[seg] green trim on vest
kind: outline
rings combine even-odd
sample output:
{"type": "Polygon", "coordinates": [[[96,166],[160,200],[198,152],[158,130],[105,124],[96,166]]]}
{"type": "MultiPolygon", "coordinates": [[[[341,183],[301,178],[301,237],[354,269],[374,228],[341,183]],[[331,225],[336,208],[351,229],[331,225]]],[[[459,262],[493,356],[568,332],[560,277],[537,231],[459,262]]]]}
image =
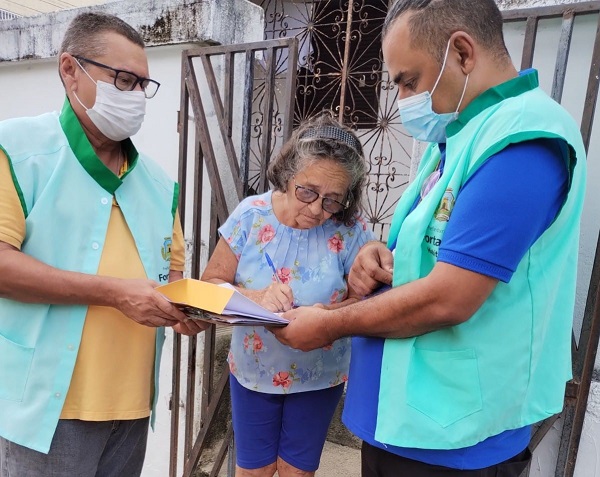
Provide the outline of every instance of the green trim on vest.
{"type": "Polygon", "coordinates": [[[175,214],[176,214],[179,202],[179,192],[180,188],[178,183],[175,183],[173,197],[172,207],[171,211],[174,221],[175,219],[175,214]]]}
{"type": "Polygon", "coordinates": [[[139,158],[139,154],[132,142],[129,138],[121,143],[126,152],[128,164],[127,171],[121,176],[120,180],[123,181],[131,172],[136,166],[139,158]]]}
{"type": "MultiPolygon", "coordinates": [[[[5,150],[11,152],[11,161],[29,213],[26,222],[26,238],[22,246],[23,253],[56,268],[96,275],[102,255],[112,208],[111,195],[85,166],[90,161],[100,164],[70,106],[66,105],[61,118],[58,113],[49,113],[33,118],[18,118],[0,121],[0,142],[5,150]],[[80,155],[82,147],[86,155],[77,157],[70,147],[72,143],[80,155]]],[[[48,452],[70,383],[80,344],[87,306],[24,303],[0,297],[0,436],[16,443],[44,453],[48,452]],[[28,326],[23,326],[24,316],[28,326]]],[[[158,165],[141,153],[134,173],[130,173],[114,194],[133,238],[147,278],[160,283],[167,283],[170,269],[170,256],[162,251],[173,233],[173,218],[171,213],[175,184],[158,165]]],[[[154,375],[155,390],[150,423],[154,422],[159,386],[161,348],[164,340],[164,329],[157,328],[154,375]]]]}
{"type": "Polygon", "coordinates": [[[447,137],[451,137],[461,131],[466,124],[472,119],[486,109],[497,104],[509,98],[518,96],[523,93],[534,89],[539,86],[538,74],[536,70],[533,70],[529,73],[519,76],[485,91],[471,102],[460,114],[456,121],[449,124],[446,129],[447,137]]]}
{"type": "Polygon", "coordinates": [[[113,195],[122,183],[123,178],[130,173],[137,163],[138,153],[130,139],[123,140],[123,146],[127,152],[129,168],[126,174],[121,178],[117,177],[98,157],[91,145],[83,129],[79,120],[73,110],[67,97],[64,102],[63,107],[60,114],[59,121],[71,148],[75,156],[82,166],[95,181],[105,190],[113,195]]]}
{"type": "Polygon", "coordinates": [[[26,203],[20,186],[14,170],[10,156],[6,150],[0,145],[0,151],[1,149],[7,158],[13,182],[14,185],[22,207],[25,218],[27,218],[28,214],[26,203]]]}

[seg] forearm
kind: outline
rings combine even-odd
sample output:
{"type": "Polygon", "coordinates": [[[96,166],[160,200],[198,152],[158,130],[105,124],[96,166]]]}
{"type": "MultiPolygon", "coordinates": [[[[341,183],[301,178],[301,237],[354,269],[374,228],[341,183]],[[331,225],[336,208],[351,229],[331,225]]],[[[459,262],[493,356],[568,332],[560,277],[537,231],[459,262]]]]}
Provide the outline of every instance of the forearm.
{"type": "Polygon", "coordinates": [[[330,335],[336,339],[343,336],[361,335],[388,338],[402,338],[421,335],[433,331],[459,324],[469,319],[477,311],[494,289],[497,280],[441,263],[429,276],[392,289],[374,297],[334,311],[326,319],[326,326],[330,335]]]}
{"type": "Polygon", "coordinates": [[[49,266],[9,246],[5,245],[0,248],[0,297],[30,303],[69,304],[79,304],[109,306],[115,306],[120,287],[119,280],[115,278],[98,276],[66,271],[49,266]]]}
{"type": "Polygon", "coordinates": [[[335,339],[345,336],[374,336],[386,338],[401,338],[420,335],[438,329],[456,324],[456,321],[437,305],[435,299],[428,299],[418,282],[414,282],[399,288],[393,289],[385,293],[366,300],[356,301],[348,306],[338,307],[325,319],[329,336],[335,339]]]}

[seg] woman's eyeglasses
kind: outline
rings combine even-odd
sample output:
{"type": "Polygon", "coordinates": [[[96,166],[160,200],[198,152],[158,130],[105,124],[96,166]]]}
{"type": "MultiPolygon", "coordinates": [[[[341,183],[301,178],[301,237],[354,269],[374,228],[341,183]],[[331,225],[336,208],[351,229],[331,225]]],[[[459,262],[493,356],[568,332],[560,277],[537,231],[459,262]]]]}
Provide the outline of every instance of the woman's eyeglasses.
{"type": "Polygon", "coordinates": [[[91,60],[81,56],[73,56],[78,60],[94,65],[98,67],[110,70],[115,73],[114,80],[114,86],[121,91],[133,91],[139,84],[142,89],[147,99],[154,97],[160,87],[160,83],[151,79],[140,77],[133,73],[127,71],[116,69],[107,65],[91,60]]]}
{"type": "Polygon", "coordinates": [[[305,187],[301,185],[297,185],[294,180],[295,188],[295,195],[298,200],[303,203],[310,204],[314,202],[319,198],[322,198],[321,206],[324,211],[334,215],[346,209],[349,206],[331,198],[325,197],[313,190],[305,187]]]}

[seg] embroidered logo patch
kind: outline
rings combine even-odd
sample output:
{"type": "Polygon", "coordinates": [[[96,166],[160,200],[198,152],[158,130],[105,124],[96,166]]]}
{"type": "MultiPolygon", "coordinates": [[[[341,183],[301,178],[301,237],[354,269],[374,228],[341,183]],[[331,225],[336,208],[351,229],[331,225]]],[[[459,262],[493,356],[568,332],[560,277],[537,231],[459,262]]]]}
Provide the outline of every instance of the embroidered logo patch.
{"type": "Polygon", "coordinates": [[[452,188],[447,188],[440,202],[440,204],[436,210],[434,215],[436,220],[443,222],[447,222],[449,220],[455,201],[455,199],[452,188]]]}
{"type": "Polygon", "coordinates": [[[171,252],[172,238],[170,237],[165,237],[164,243],[163,244],[161,248],[161,253],[162,257],[165,261],[169,261],[171,257],[171,252]]]}

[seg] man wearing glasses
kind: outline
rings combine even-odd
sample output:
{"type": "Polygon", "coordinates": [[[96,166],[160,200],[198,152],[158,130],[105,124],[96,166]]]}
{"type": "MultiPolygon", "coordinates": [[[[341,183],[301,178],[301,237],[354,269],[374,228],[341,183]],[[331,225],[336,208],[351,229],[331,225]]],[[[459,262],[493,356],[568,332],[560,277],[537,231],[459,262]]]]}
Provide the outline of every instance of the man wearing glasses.
{"type": "Polygon", "coordinates": [[[153,289],[159,283],[183,277],[183,240],[177,212],[178,188],[155,163],[137,151],[130,139],[142,126],[147,99],[154,97],[160,84],[150,78],[142,37],[122,20],[110,15],[87,13],[77,16],[68,28],[59,53],[59,73],[67,95],[61,112],[0,122],[0,344],[0,476],[135,476],[141,474],[150,416],[156,402],[159,365],[165,325],[183,334],[195,334],[202,330],[153,289]]]}

